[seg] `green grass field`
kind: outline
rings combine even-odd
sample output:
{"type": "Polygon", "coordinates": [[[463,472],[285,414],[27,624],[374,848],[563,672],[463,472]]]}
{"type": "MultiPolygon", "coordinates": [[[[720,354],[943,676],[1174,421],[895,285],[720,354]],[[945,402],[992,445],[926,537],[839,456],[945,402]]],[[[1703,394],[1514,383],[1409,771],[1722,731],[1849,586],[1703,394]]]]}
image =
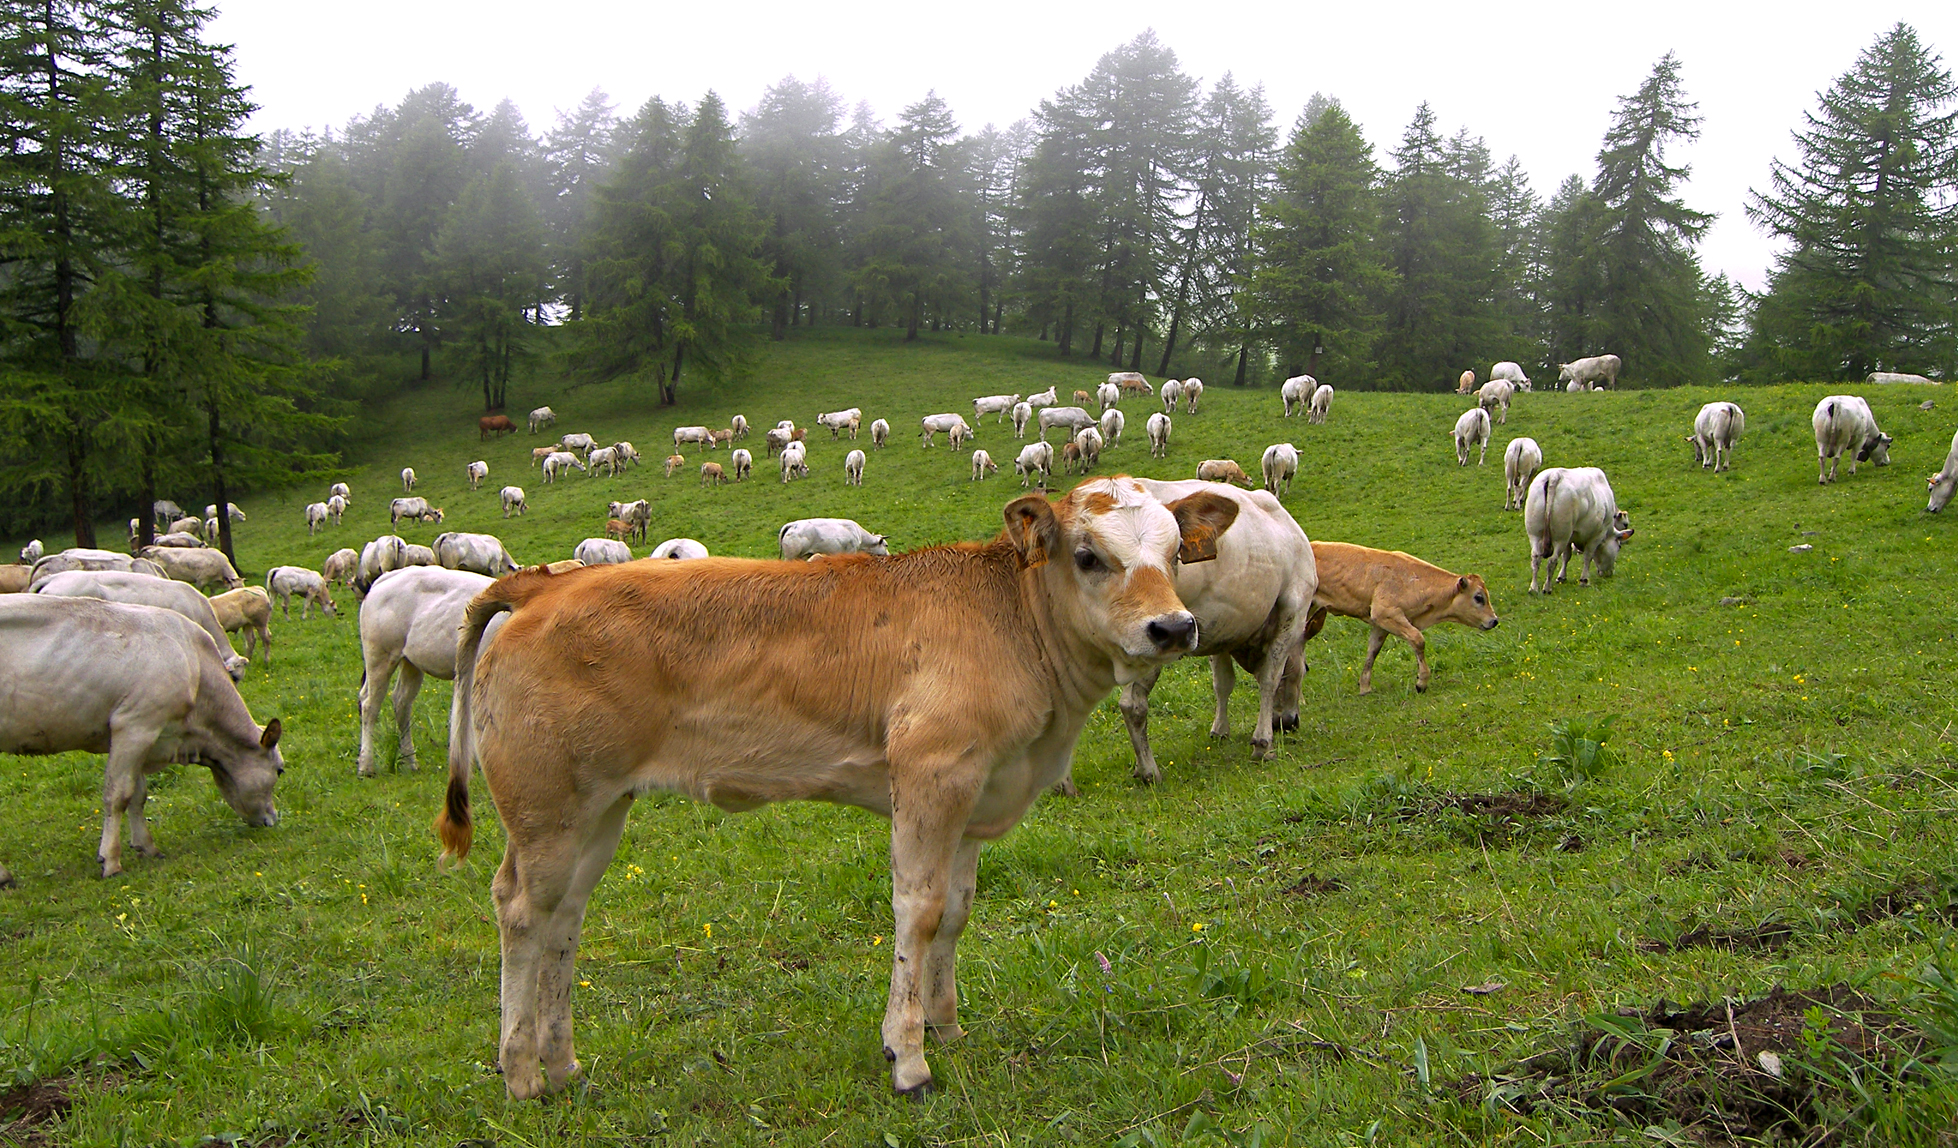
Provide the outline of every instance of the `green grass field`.
{"type": "MultiPolygon", "coordinates": [[[[1400,549],[1486,579],[1504,623],[1496,631],[1431,630],[1432,690],[1417,696],[1408,648],[1390,641],[1368,698],[1354,694],[1366,628],[1337,618],[1309,647],[1301,727],[1268,763],[1248,759],[1256,696],[1241,676],[1230,742],[1210,742],[1207,666],[1175,665],[1154,695],[1152,731],[1166,781],[1140,788],[1113,698],[1092,717],[1075,763],[1079,799],[1046,799],[981,861],[979,903],[960,950],[965,1040],[929,1051],[941,1087],[921,1102],[891,1096],[879,1038],[891,929],[885,823],[855,810],[801,804],[736,817],[673,798],[642,801],[586,922],[575,1008],[584,1081],[544,1104],[510,1105],[495,1070],[498,944],[487,890],[502,836],[485,807],[471,864],[448,874],[435,867],[440,769],[355,778],[358,629],[348,595],[339,619],[275,620],[273,657],[240,685],[258,720],[285,720],[279,827],[247,830],[196,767],[158,775],[149,808],[164,860],[135,857],[119,879],[95,876],[101,758],[0,758],[9,800],[0,984],[0,1139],[44,1144],[769,1145],[1691,1143],[1778,1135],[1791,1142],[1954,1143],[1958,1076],[1899,1066],[1920,1028],[1958,1045],[1958,991],[1924,979],[1957,917],[1953,516],[1925,516],[1923,477],[1941,464],[1958,415],[1939,389],[1858,386],[1895,440],[1892,465],[1817,486],[1809,412],[1829,386],[1520,395],[1482,466],[1456,467],[1449,431],[1467,399],[1342,392],[1325,427],[1280,418],[1277,393],[1211,384],[1196,417],[1178,413],[1168,459],[1149,458],[1140,398],[1099,471],[1188,478],[1203,458],[1234,457],[1252,473],[1266,444],[1294,441],[1304,462],[1285,504],[1312,537],[1400,549]],[[1520,513],[1503,511],[1502,447],[1517,434],[1537,438],[1550,465],[1602,465],[1636,528],[1612,579],[1533,598],[1520,513]],[[1683,439],[1701,403],[1733,397],[1749,415],[1732,473],[1702,472],[1683,439]],[[1746,1003],[1776,987],[1831,991],[1839,1010],[1816,1009],[1767,1047],[1746,1003]],[[1617,1014],[1728,999],[1741,1019],[1689,1038],[1617,1014]],[[1550,724],[1614,718],[1604,760],[1553,760],[1550,724]]],[[[347,523],[308,540],[300,509],[323,489],[249,500],[236,539],[247,582],[382,534],[404,464],[448,521],[400,531],[420,543],[445,529],[495,532],[523,563],[559,559],[602,528],[608,499],[651,498],[654,540],[692,535],[720,554],[773,557],[778,526],[808,515],[851,516],[905,548],[996,533],[1019,440],[988,421],[977,438],[1008,474],[974,484],[966,454],[918,447],[917,418],[996,392],[1091,388],[1106,371],[1026,341],[829,331],[767,346],[739,381],[665,411],[625,385],[524,388],[512,406],[554,405],[561,431],[636,442],[648,464],[621,477],[541,483],[525,433],[478,445],[470,391],[437,386],[395,399],[350,460],[347,523]],[[894,425],[859,489],[843,485],[844,444],[811,434],[811,479],[782,487],[758,428],[851,404],[894,425]],[[659,472],[675,424],[723,425],[739,411],[755,426],[756,478],[720,490],[659,472]],[[532,512],[501,521],[497,489],[523,485],[532,512]],[[492,468],[483,491],[468,492],[462,468],[479,457],[492,468]]],[[[429,682],[414,718],[421,761],[442,762],[449,689],[429,682]]]]}

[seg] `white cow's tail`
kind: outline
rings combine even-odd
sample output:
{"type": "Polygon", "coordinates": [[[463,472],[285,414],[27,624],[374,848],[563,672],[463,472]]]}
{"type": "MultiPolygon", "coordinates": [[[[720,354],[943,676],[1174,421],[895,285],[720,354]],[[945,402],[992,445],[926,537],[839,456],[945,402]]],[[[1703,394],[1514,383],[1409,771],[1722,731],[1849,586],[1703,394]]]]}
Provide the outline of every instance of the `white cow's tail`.
{"type": "MultiPolygon", "coordinates": [[[[1556,470],[1543,475],[1541,479],[1544,504],[1545,523],[1549,522],[1557,491],[1561,482],[1562,474],[1556,470]]],[[[1543,537],[1546,548],[1540,553],[1533,551],[1533,557],[1548,559],[1552,557],[1556,547],[1550,542],[1551,532],[1546,528],[1543,537]]]]}

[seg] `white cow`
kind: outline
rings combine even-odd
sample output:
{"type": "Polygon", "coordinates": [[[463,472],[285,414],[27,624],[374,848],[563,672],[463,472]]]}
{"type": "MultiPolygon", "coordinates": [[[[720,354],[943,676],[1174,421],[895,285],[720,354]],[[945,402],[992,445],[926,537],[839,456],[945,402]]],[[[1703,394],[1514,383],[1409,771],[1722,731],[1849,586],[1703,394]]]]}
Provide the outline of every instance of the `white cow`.
{"type": "Polygon", "coordinates": [[[585,464],[573,453],[566,451],[558,451],[547,456],[542,465],[543,478],[547,485],[553,483],[558,476],[572,469],[589,472],[585,464]]]}
{"type": "Polygon", "coordinates": [[[630,441],[620,441],[613,444],[612,449],[615,454],[617,469],[622,472],[627,462],[641,466],[642,460],[640,453],[630,441]]]}
{"type": "Polygon", "coordinates": [[[1310,411],[1308,421],[1314,424],[1325,424],[1328,420],[1330,409],[1334,396],[1334,388],[1328,384],[1321,384],[1312,393],[1310,400],[1310,411]]]}
{"type": "Polygon", "coordinates": [[[1920,374],[1878,371],[1869,373],[1866,381],[1875,384],[1897,384],[1942,385],[1937,381],[1920,374]]]}
{"type": "Polygon", "coordinates": [[[1183,394],[1182,383],[1174,379],[1168,379],[1158,391],[1158,397],[1162,401],[1165,413],[1173,413],[1183,394]]]}
{"type": "Polygon", "coordinates": [[[733,430],[735,438],[746,438],[749,432],[749,424],[745,416],[738,414],[731,417],[729,429],[733,430]]]}
{"type": "Polygon", "coordinates": [[[1316,381],[1311,375],[1301,375],[1286,379],[1281,385],[1280,391],[1283,408],[1283,417],[1289,417],[1301,411],[1306,410],[1308,401],[1317,385],[1316,381]]]}
{"type": "Polygon", "coordinates": [[[1503,380],[1512,383],[1517,390],[1528,392],[1532,389],[1531,382],[1518,363],[1511,361],[1500,361],[1492,366],[1489,376],[1490,380],[1503,380]]]}
{"type": "Polygon", "coordinates": [[[642,542],[645,538],[652,512],[650,503],[645,498],[629,503],[624,503],[615,501],[608,504],[608,517],[626,522],[631,525],[633,533],[637,535],[642,542]]]}
{"type": "Polygon", "coordinates": [[[470,490],[476,490],[489,473],[489,468],[487,462],[483,460],[477,460],[467,465],[466,470],[468,485],[470,490]]]}
{"type": "Polygon", "coordinates": [[[331,484],[329,491],[329,497],[338,496],[347,502],[351,503],[351,496],[350,487],[344,481],[331,484]]]}
{"type": "Polygon", "coordinates": [[[325,615],[337,615],[337,608],[331,597],[327,578],[307,568],[291,566],[276,566],[267,571],[265,583],[265,591],[281,605],[283,618],[290,621],[290,598],[297,594],[302,600],[302,620],[308,618],[312,605],[318,604],[325,615]]]}
{"type": "Polygon", "coordinates": [[[360,724],[357,771],[362,777],[375,774],[374,738],[382,700],[398,670],[400,676],[392,691],[400,766],[405,769],[417,768],[413,735],[413,705],[425,675],[451,681],[455,678],[456,636],[469,600],[494,582],[489,576],[431,566],[398,570],[377,581],[361,607],[359,621],[364,670],[358,693],[360,724]]]}
{"type": "Polygon", "coordinates": [[[1043,440],[1028,444],[1020,450],[1014,464],[1015,473],[1021,477],[1023,489],[1028,485],[1028,480],[1037,475],[1039,488],[1045,489],[1048,476],[1052,470],[1054,454],[1051,445],[1043,440]]]}
{"type": "Polygon", "coordinates": [[[1929,498],[1926,511],[1938,514],[1949,502],[1955,489],[1958,489],[1958,434],[1954,434],[1950,450],[1942,468],[1928,478],[1929,498]]]}
{"type": "Polygon", "coordinates": [[[809,472],[806,457],[806,448],[803,442],[792,442],[784,447],[779,457],[782,484],[787,484],[794,477],[808,478],[809,472]]]}
{"type": "Polygon", "coordinates": [[[442,567],[453,570],[463,570],[495,577],[518,570],[518,565],[498,538],[489,534],[458,532],[447,532],[437,536],[432,545],[437,561],[442,567]]]}
{"type": "Polygon", "coordinates": [[[586,538],[574,550],[574,558],[588,566],[621,563],[632,561],[630,549],[624,542],[608,538],[586,538]]]}
{"type": "Polygon", "coordinates": [[[974,398],[973,405],[975,413],[974,424],[978,425],[986,414],[995,414],[998,422],[1005,422],[1014,406],[1020,402],[1020,396],[1016,394],[1003,394],[974,398]]]}
{"type": "Polygon", "coordinates": [[[38,562],[45,554],[42,540],[34,539],[19,552],[19,559],[21,564],[31,566],[38,562]]]}
{"type": "Polygon", "coordinates": [[[1290,443],[1278,443],[1267,447],[1261,458],[1261,472],[1265,491],[1275,496],[1289,492],[1289,487],[1299,468],[1299,456],[1296,447],[1290,443]]]}
{"type": "Polygon", "coordinates": [[[198,535],[186,532],[173,532],[155,536],[152,545],[159,547],[185,549],[207,548],[207,543],[198,535]]]}
{"type": "MultiPolygon", "coordinates": [[[[247,520],[246,514],[234,503],[226,503],[229,519],[233,522],[242,522],[247,520]]],[[[217,514],[217,507],[215,503],[206,505],[204,515],[206,519],[214,518],[217,514]]]]}
{"type": "Polygon", "coordinates": [[[406,566],[406,540],[397,535],[390,534],[379,537],[365,545],[360,553],[350,585],[362,595],[367,594],[382,575],[406,566]]]}
{"type": "Polygon", "coordinates": [[[545,406],[531,410],[529,417],[529,433],[535,433],[543,427],[554,425],[557,419],[555,412],[551,407],[545,406]]]}
{"type": "Polygon", "coordinates": [[[156,521],[163,522],[172,522],[187,517],[188,513],[174,502],[166,499],[161,499],[153,501],[153,516],[156,521]]]}
{"type": "Polygon", "coordinates": [[[1851,452],[1850,474],[1854,476],[1858,462],[1871,461],[1878,466],[1889,465],[1888,448],[1894,439],[1880,430],[1866,401],[1857,396],[1833,395],[1819,401],[1811,418],[1817,446],[1819,463],[1818,483],[1832,482],[1840,456],[1851,452]]]}
{"type": "Polygon", "coordinates": [[[347,499],[343,494],[336,493],[331,495],[325,504],[328,512],[336,526],[341,525],[342,518],[349,504],[347,499]]]}
{"type": "Polygon", "coordinates": [[[673,433],[673,444],[676,454],[683,443],[697,443],[710,450],[714,444],[711,430],[706,426],[686,426],[676,427],[673,433]]]}
{"type": "Polygon", "coordinates": [[[1045,391],[1027,396],[1025,401],[1030,407],[1037,408],[1052,405],[1058,402],[1056,387],[1051,386],[1045,391]]]}
{"type": "Polygon", "coordinates": [[[37,584],[44,579],[68,570],[98,570],[132,572],[163,578],[168,577],[161,565],[147,558],[88,548],[71,548],[52,554],[44,555],[34,562],[30,575],[30,585],[37,584]]]}
{"type": "Polygon", "coordinates": [[[890,431],[890,424],[886,419],[878,418],[871,423],[870,432],[874,447],[881,450],[886,444],[890,431]]]}
{"type": "Polygon", "coordinates": [[[1551,572],[1555,569],[1557,582],[1564,581],[1572,551],[1582,552],[1580,585],[1588,585],[1594,563],[1601,578],[1612,574],[1621,545],[1632,536],[1628,513],[1618,508],[1614,494],[1601,468],[1560,468],[1545,468],[1530,485],[1525,508],[1525,526],[1531,549],[1531,592],[1551,593],[1551,572]]]}
{"type": "Polygon", "coordinates": [[[1121,388],[1117,383],[1111,381],[1100,384],[1097,388],[1096,395],[1100,409],[1104,412],[1114,408],[1119,404],[1121,397],[1121,388]]]}
{"type": "Polygon", "coordinates": [[[1705,404],[1696,416],[1693,434],[1687,438],[1694,445],[1696,460],[1704,469],[1710,467],[1717,473],[1731,468],[1731,454],[1734,444],[1744,432],[1745,418],[1743,411],[1736,403],[1722,401],[1705,404]]]}
{"type": "Polygon", "coordinates": [[[503,517],[507,520],[513,513],[520,516],[528,509],[526,495],[522,487],[512,486],[504,486],[500,492],[500,500],[503,511],[503,517]]]}
{"type": "Polygon", "coordinates": [[[1015,427],[1016,437],[1024,438],[1027,425],[1033,416],[1034,408],[1032,404],[1022,401],[1014,406],[1011,413],[1012,420],[1015,427]]]}
{"type": "Polygon", "coordinates": [[[1125,427],[1125,417],[1119,409],[1112,407],[1103,412],[1099,421],[1099,430],[1106,444],[1111,447],[1119,445],[1121,435],[1125,427]]]}
{"type": "Polygon", "coordinates": [[[601,470],[611,476],[616,477],[622,468],[623,462],[614,446],[595,449],[587,456],[588,476],[596,477],[601,470]]]}
{"type": "Polygon", "coordinates": [[[1169,416],[1162,412],[1155,412],[1150,415],[1146,423],[1146,430],[1151,446],[1151,457],[1166,457],[1172,426],[1172,422],[1169,416]]]}
{"type": "Polygon", "coordinates": [[[1182,381],[1182,393],[1186,413],[1193,415],[1197,413],[1198,404],[1204,389],[1204,385],[1200,378],[1192,377],[1182,381]]]}
{"type": "MultiPolygon", "coordinates": [[[[121,824],[127,816],[131,848],[150,857],[158,853],[144,816],[146,776],[176,761],[208,764],[222,796],[249,825],[266,828],[278,822],[272,791],[284,764],[276,748],[282,732],[278,718],[258,728],[225,669],[220,649],[203,629],[178,613],[146,606],[32,595],[0,596],[0,702],[0,753],[40,755],[73,751],[106,752],[99,858],[105,878],[121,872],[121,824]]],[[[0,886],[13,883],[12,875],[0,868],[0,886]]]]}
{"type": "Polygon", "coordinates": [[[391,525],[397,525],[404,518],[420,521],[440,523],[445,515],[440,508],[431,507],[425,498],[417,496],[396,498],[391,501],[390,509],[391,525]]]}
{"type": "Polygon", "coordinates": [[[752,454],[745,448],[737,448],[732,453],[731,460],[734,471],[734,476],[737,481],[745,479],[750,473],[752,469],[752,454]]]}
{"type": "Polygon", "coordinates": [[[673,560],[690,560],[710,557],[710,553],[705,545],[691,538],[675,538],[664,541],[653,549],[648,557],[652,559],[673,560]]]}
{"type": "Polygon", "coordinates": [[[308,531],[309,538],[315,536],[317,531],[325,526],[329,517],[328,505],[323,502],[316,502],[305,505],[304,516],[308,531]]]}
{"type": "Polygon", "coordinates": [[[327,582],[341,581],[352,589],[359,565],[360,553],[352,548],[342,548],[327,557],[321,569],[322,576],[327,582]]]}
{"type": "Polygon", "coordinates": [[[1609,388],[1614,386],[1622,364],[1619,356],[1608,354],[1578,359],[1568,363],[1559,364],[1559,382],[1577,383],[1580,390],[1609,388]]]}
{"type": "Polygon", "coordinates": [[[972,454],[972,480],[977,481],[982,480],[987,474],[997,473],[998,467],[986,450],[982,449],[975,449],[972,454]]]}
{"type": "Polygon", "coordinates": [[[440,567],[440,562],[432,547],[408,542],[403,549],[402,563],[403,567],[417,566],[440,567]]]}
{"type": "Polygon", "coordinates": [[[845,458],[846,485],[862,486],[863,471],[867,456],[861,449],[852,449],[845,458]]]}
{"type": "Polygon", "coordinates": [[[171,610],[187,618],[213,638],[230,678],[241,680],[248,665],[247,659],[237,654],[220,624],[208,599],[194,587],[183,582],[156,578],[145,574],[111,571],[88,571],[76,570],[54,575],[34,586],[33,593],[65,598],[88,598],[171,610]]]}
{"type": "Polygon", "coordinates": [[[819,413],[816,420],[818,424],[831,430],[833,440],[839,437],[842,430],[847,429],[851,434],[852,440],[856,439],[861,421],[861,409],[853,407],[843,411],[819,413]]]}
{"type": "Polygon", "coordinates": [[[783,560],[808,559],[820,554],[865,553],[887,557],[886,536],[872,533],[853,520],[842,518],[811,518],[788,522],[778,532],[778,542],[783,560]]]}
{"type": "Polygon", "coordinates": [[[1084,471],[1088,467],[1097,464],[1104,445],[1103,437],[1095,426],[1091,425],[1081,429],[1075,436],[1073,440],[1079,449],[1084,471]]]}
{"type": "Polygon", "coordinates": [[[1477,392],[1479,407],[1486,411],[1500,409],[1499,423],[1506,425],[1506,417],[1515,389],[1514,385],[1506,380],[1492,379],[1482,385],[1477,392]]]}
{"type": "Polygon", "coordinates": [[[957,428],[963,428],[967,426],[962,416],[956,413],[941,413],[921,418],[921,430],[922,446],[929,447],[935,445],[935,434],[943,432],[952,432],[957,428]]]}
{"type": "Polygon", "coordinates": [[[1530,483],[1542,466],[1543,458],[1541,449],[1533,438],[1521,437],[1510,440],[1504,455],[1506,486],[1505,510],[1523,508],[1530,483]]]}
{"type": "Polygon", "coordinates": [[[203,588],[221,584],[226,589],[238,589],[244,584],[229,560],[221,551],[213,549],[185,549],[158,547],[144,549],[142,556],[151,560],[161,567],[167,577],[203,588]]]}
{"type": "Polygon", "coordinates": [[[562,436],[559,443],[560,449],[567,452],[582,453],[587,454],[597,446],[592,436],[587,433],[570,433],[562,436]]]}
{"type": "Polygon", "coordinates": [[[1083,428],[1097,425],[1097,418],[1083,408],[1075,406],[1056,407],[1043,408],[1038,414],[1038,430],[1043,441],[1048,430],[1057,426],[1066,430],[1070,438],[1083,428]]]}
{"type": "Polygon", "coordinates": [[[1455,424],[1453,435],[1459,466],[1467,466],[1471,448],[1480,446],[1479,466],[1486,462],[1486,451],[1491,432],[1488,412],[1479,406],[1464,413],[1455,424]]]}
{"type": "Polygon", "coordinates": [[[404,492],[412,492],[418,480],[415,471],[412,467],[404,467],[401,473],[401,478],[404,492]]]}

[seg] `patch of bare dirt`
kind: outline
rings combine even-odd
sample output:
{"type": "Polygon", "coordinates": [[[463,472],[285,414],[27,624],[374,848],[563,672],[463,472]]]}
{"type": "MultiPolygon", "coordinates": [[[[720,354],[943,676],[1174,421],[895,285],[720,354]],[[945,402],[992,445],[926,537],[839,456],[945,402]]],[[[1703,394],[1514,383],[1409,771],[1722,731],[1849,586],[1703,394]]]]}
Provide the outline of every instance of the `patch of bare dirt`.
{"type": "MultiPolygon", "coordinates": [[[[1852,911],[1839,916],[1816,931],[1816,935],[1848,933],[1892,917],[1918,913],[1958,925],[1958,894],[1933,881],[1916,881],[1876,895],[1852,911]]],[[[1750,928],[1728,929],[1705,924],[1683,930],[1674,940],[1648,938],[1637,943],[1638,950],[1649,952],[1670,952],[1698,948],[1724,949],[1730,951],[1761,951],[1781,949],[1804,936],[1794,925],[1783,922],[1768,922],[1750,928]]]]}
{"type": "Polygon", "coordinates": [[[67,1078],[52,1078],[11,1087],[0,1093],[0,1141],[21,1148],[40,1148],[54,1143],[46,1128],[63,1120],[73,1105],[67,1078]]]}
{"type": "Polygon", "coordinates": [[[1557,815],[1568,808],[1569,802],[1563,797],[1551,794],[1517,790],[1494,793],[1467,794],[1443,793],[1416,807],[1406,815],[1411,816],[1451,809],[1473,816],[1495,818],[1537,818],[1557,815]]]}

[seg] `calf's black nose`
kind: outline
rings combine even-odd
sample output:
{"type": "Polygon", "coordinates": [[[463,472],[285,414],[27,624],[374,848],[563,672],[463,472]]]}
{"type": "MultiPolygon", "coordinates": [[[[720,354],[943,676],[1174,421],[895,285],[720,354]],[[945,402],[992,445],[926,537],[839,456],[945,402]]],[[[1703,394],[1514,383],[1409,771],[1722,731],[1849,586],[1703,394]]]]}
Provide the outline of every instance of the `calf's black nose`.
{"type": "Polygon", "coordinates": [[[1151,621],[1146,628],[1148,635],[1159,649],[1186,648],[1195,629],[1194,618],[1186,614],[1151,621]]]}

